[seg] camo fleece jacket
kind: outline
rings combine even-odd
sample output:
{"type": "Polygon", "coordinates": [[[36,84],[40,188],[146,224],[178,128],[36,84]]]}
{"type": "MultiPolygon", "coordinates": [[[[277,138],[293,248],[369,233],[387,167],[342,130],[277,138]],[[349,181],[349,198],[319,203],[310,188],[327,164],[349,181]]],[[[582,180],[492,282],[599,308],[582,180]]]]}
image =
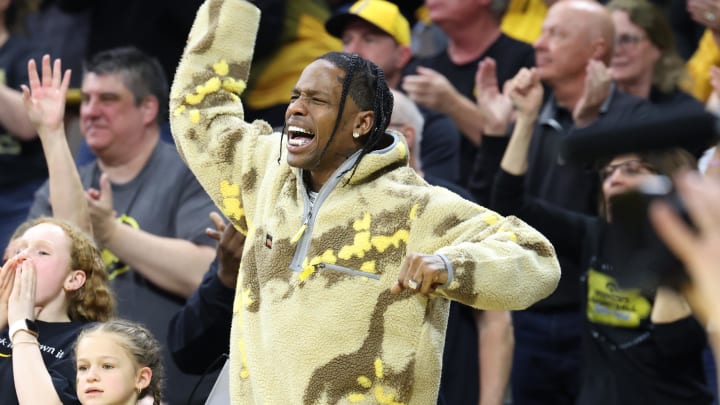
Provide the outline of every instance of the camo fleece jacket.
{"type": "Polygon", "coordinates": [[[389,135],[384,147],[363,157],[353,176],[345,172],[357,156],[350,157],[320,190],[314,205],[310,204],[300,170],[289,167],[284,158],[278,161],[282,138],[263,122],[245,123],[240,99],[250,67],[259,13],[251,3],[239,0],[209,0],[200,8],[171,90],[171,125],[179,151],[211,197],[236,227],[247,233],[234,304],[230,347],[232,404],[436,404],[449,302],[455,300],[480,309],[522,309],[552,293],[561,275],[553,247],[541,234],[515,217],[504,217],[464,200],[445,189],[429,186],[407,166],[408,150],[403,140],[389,135]],[[408,252],[443,254],[451,265],[452,279],[430,296],[405,292],[394,296],[389,291],[408,252]]]}

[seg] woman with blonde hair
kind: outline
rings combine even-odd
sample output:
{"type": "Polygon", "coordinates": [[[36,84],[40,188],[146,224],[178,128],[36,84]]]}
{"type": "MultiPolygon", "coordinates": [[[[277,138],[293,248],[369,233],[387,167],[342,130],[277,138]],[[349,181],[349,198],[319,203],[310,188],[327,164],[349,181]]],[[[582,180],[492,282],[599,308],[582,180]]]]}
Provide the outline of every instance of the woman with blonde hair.
{"type": "Polygon", "coordinates": [[[647,0],[612,0],[606,6],[611,13],[615,28],[615,39],[614,52],[611,64],[612,78],[622,91],[638,97],[648,99],[651,103],[664,106],[689,108],[700,110],[704,107],[688,94],[678,88],[685,77],[684,63],[676,50],[676,42],[670,25],[661,10],[647,0]]]}

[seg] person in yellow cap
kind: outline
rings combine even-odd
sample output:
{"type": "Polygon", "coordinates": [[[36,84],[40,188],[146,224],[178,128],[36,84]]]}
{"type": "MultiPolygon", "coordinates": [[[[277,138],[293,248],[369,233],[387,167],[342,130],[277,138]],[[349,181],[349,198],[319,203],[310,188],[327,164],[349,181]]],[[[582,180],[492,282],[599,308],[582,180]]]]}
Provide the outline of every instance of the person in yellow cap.
{"type": "MultiPolygon", "coordinates": [[[[396,4],[383,0],[362,0],[340,7],[325,24],[328,33],[342,40],[342,52],[354,53],[378,65],[384,72],[385,80],[390,88],[398,88],[403,70],[412,58],[410,24],[396,4]]],[[[422,140],[422,157],[424,173],[454,183],[459,181],[460,174],[458,160],[460,144],[460,134],[456,126],[448,117],[426,109],[421,109],[425,120],[423,131],[425,135],[422,140]]]]}
{"type": "Polygon", "coordinates": [[[399,83],[402,68],[407,64],[412,56],[410,45],[411,40],[410,27],[408,20],[402,15],[397,5],[383,0],[360,0],[348,6],[342,7],[326,22],[325,26],[328,33],[343,40],[343,52],[355,53],[375,63],[384,70],[386,81],[390,88],[396,88],[399,83]]]}

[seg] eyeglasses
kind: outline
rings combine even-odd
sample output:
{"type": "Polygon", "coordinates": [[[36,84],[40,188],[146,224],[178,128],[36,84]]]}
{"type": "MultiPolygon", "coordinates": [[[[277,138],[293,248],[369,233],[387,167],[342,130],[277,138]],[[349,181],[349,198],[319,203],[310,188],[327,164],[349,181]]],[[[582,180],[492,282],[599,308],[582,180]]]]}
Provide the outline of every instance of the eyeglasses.
{"type": "Polygon", "coordinates": [[[657,173],[657,170],[650,165],[640,160],[629,160],[620,163],[608,165],[600,170],[600,175],[603,181],[604,181],[610,177],[618,170],[625,176],[631,177],[647,173],[657,173]]]}
{"type": "Polygon", "coordinates": [[[619,48],[623,48],[632,47],[636,46],[638,43],[646,38],[644,35],[625,34],[621,34],[615,38],[615,46],[619,48]]]}

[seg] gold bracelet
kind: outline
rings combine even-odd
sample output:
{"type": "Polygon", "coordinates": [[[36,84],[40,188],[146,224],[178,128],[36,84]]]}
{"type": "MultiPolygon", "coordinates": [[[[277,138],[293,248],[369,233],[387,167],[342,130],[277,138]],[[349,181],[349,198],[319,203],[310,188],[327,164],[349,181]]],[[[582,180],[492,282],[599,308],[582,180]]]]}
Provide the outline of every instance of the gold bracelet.
{"type": "Polygon", "coordinates": [[[39,346],[39,342],[37,340],[33,341],[27,340],[22,340],[20,341],[12,342],[13,347],[14,346],[20,344],[31,344],[39,346]]]}
{"type": "Polygon", "coordinates": [[[16,335],[20,332],[24,332],[36,338],[38,337],[38,334],[30,330],[26,329],[17,329],[10,338],[11,344],[15,337],[15,335],[16,335]]]}

